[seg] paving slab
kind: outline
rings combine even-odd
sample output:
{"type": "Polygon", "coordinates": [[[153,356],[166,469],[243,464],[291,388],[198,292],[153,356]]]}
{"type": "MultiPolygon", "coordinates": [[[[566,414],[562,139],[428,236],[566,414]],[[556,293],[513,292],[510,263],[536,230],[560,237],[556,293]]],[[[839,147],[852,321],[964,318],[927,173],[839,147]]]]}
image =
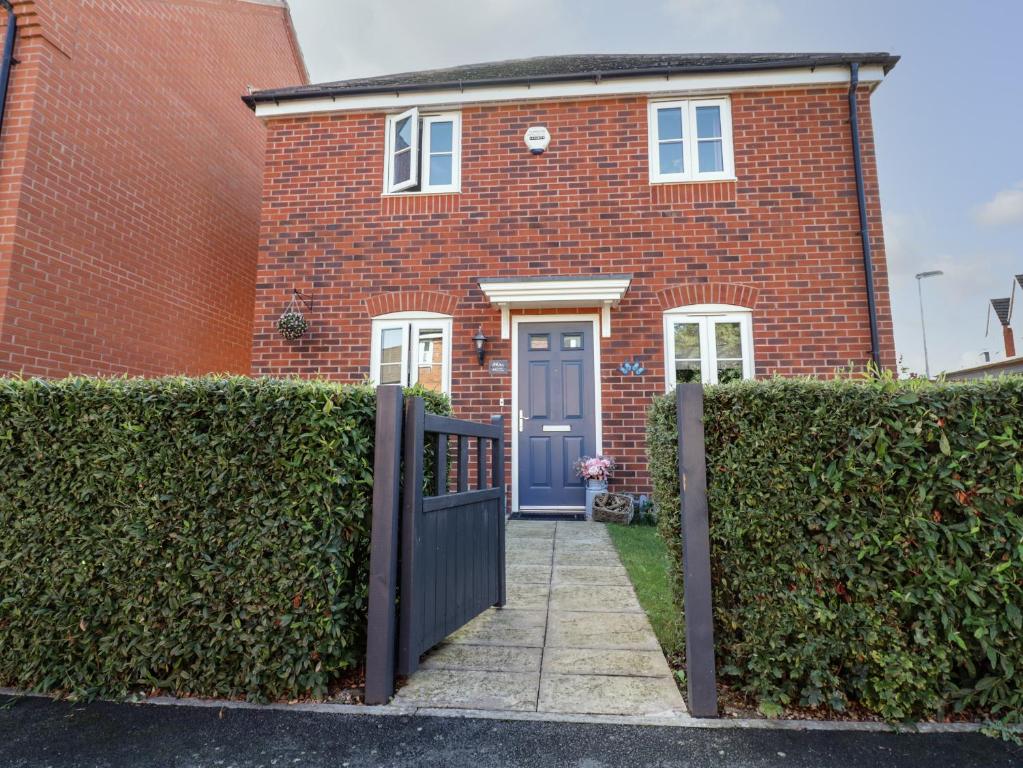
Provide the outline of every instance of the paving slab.
{"type": "Polygon", "coordinates": [[[544,674],[611,675],[642,677],[671,677],[671,671],[661,651],[605,649],[549,648],[544,649],[542,664],[544,674]]]}
{"type": "Polygon", "coordinates": [[[611,543],[584,542],[558,542],[556,552],[560,556],[571,553],[574,554],[599,555],[605,557],[617,557],[617,551],[611,543]]]}
{"type": "Polygon", "coordinates": [[[507,602],[506,609],[523,609],[544,610],[548,607],[550,587],[547,583],[508,583],[507,588],[507,602]]]}
{"type": "Polygon", "coordinates": [[[538,711],[545,712],[656,716],[667,716],[681,714],[685,709],[677,688],[671,678],[632,677],[589,675],[566,675],[549,674],[541,676],[538,711]]]}
{"type": "Polygon", "coordinates": [[[565,551],[555,548],[554,561],[555,566],[570,565],[596,567],[600,566],[621,567],[621,561],[616,552],[599,553],[583,551],[584,550],[565,551]]]}
{"type": "Polygon", "coordinates": [[[507,551],[506,556],[506,566],[525,565],[537,565],[550,566],[552,563],[553,553],[553,548],[526,548],[516,547],[507,551]]]}
{"type": "Polygon", "coordinates": [[[643,612],[632,586],[616,586],[581,584],[559,584],[552,585],[550,593],[550,608],[554,611],[643,612]]]}
{"type": "Polygon", "coordinates": [[[465,625],[466,628],[488,626],[509,628],[530,627],[545,627],[547,619],[546,609],[523,609],[508,607],[504,608],[490,608],[485,611],[465,625]]]}
{"type": "Polygon", "coordinates": [[[509,532],[504,538],[504,549],[509,552],[514,550],[527,548],[532,549],[554,549],[554,536],[529,536],[523,535],[517,536],[509,532]]]}
{"type": "Polygon", "coordinates": [[[586,540],[607,541],[611,541],[610,536],[604,528],[588,523],[577,523],[573,524],[561,524],[555,535],[556,540],[561,541],[569,541],[573,540],[582,541],[586,540]]]}
{"type": "Polygon", "coordinates": [[[507,524],[506,529],[506,537],[546,538],[553,539],[556,534],[556,523],[550,522],[524,522],[512,521],[507,524]]]}
{"type": "Polygon", "coordinates": [[[421,662],[420,669],[436,669],[539,673],[541,668],[542,649],[538,647],[534,648],[476,645],[450,644],[445,643],[432,651],[421,662]]]}
{"type": "Polygon", "coordinates": [[[427,655],[394,700],[394,706],[476,711],[533,713],[533,717],[625,715],[650,719],[675,717],[685,709],[681,695],[604,524],[574,522],[518,521],[508,526],[507,551],[508,605],[502,609],[490,608],[451,635],[427,655]]]}
{"type": "Polygon", "coordinates": [[[597,539],[560,539],[555,542],[551,541],[552,547],[556,544],[556,547],[559,552],[598,552],[604,554],[618,555],[617,550],[613,543],[609,540],[605,541],[597,539]]]}
{"type": "Polygon", "coordinates": [[[478,628],[470,631],[463,628],[448,636],[445,642],[459,644],[486,645],[533,648],[543,648],[545,632],[543,627],[525,627],[511,628],[490,626],[478,628]]]}
{"type": "Polygon", "coordinates": [[[636,613],[560,612],[551,611],[549,620],[545,645],[550,647],[573,648],[605,648],[629,650],[659,650],[660,647],[645,615],[636,613]]]}
{"type": "Polygon", "coordinates": [[[553,568],[552,584],[560,584],[565,583],[595,585],[610,585],[619,586],[631,584],[624,566],[615,567],[567,566],[558,565],[553,568]]]}
{"type": "Polygon", "coordinates": [[[408,682],[391,701],[394,705],[508,711],[535,711],[539,681],[539,673],[431,669],[421,669],[409,678],[408,682]]]}
{"type": "Polygon", "coordinates": [[[506,577],[508,583],[535,584],[549,584],[551,579],[551,567],[540,565],[506,565],[506,577]]]}

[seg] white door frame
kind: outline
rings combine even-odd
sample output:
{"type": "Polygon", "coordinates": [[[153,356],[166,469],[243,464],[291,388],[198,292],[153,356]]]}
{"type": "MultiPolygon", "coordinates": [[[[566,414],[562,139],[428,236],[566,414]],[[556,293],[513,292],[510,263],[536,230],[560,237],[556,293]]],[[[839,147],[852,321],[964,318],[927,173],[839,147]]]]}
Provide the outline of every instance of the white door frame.
{"type": "Polygon", "coordinates": [[[516,315],[511,318],[512,328],[511,338],[512,344],[511,372],[512,376],[511,421],[511,447],[512,467],[511,472],[512,512],[519,512],[519,496],[518,415],[519,407],[518,374],[519,325],[534,323],[569,322],[590,322],[593,327],[593,337],[595,408],[595,419],[596,431],[595,444],[597,453],[602,453],[602,417],[601,394],[600,339],[600,314],[544,314],[542,315],[516,315]]]}

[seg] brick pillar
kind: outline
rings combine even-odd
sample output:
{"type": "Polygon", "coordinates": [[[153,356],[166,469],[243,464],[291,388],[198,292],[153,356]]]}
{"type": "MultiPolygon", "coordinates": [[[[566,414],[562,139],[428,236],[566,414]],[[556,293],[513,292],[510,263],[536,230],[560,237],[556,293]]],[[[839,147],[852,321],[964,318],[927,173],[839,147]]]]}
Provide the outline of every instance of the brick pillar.
{"type": "Polygon", "coordinates": [[[1008,325],[1003,325],[1003,335],[1006,358],[1011,358],[1016,356],[1014,340],[1011,327],[1008,325]]]}

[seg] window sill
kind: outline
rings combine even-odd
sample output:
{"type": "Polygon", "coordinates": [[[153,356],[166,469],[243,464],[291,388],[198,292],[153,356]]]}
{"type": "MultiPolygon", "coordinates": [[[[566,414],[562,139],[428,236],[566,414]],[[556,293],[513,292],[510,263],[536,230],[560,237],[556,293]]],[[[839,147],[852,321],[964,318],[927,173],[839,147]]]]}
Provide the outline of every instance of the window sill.
{"type": "Polygon", "coordinates": [[[721,183],[733,183],[738,181],[737,177],[733,176],[728,177],[692,179],[650,179],[650,185],[692,185],[721,183]]]}
{"type": "Polygon", "coordinates": [[[455,190],[417,190],[409,191],[387,192],[380,193],[382,198],[393,198],[435,196],[444,195],[454,195],[461,194],[461,189],[455,190]]]}

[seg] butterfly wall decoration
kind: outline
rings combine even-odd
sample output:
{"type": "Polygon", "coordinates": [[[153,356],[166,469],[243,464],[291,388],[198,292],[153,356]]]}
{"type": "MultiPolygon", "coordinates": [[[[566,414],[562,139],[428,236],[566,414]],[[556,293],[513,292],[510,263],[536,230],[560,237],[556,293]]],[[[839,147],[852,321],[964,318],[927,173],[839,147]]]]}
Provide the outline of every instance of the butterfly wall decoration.
{"type": "Polygon", "coordinates": [[[644,374],[646,369],[644,367],[641,361],[634,357],[632,361],[624,361],[619,367],[620,372],[624,375],[628,375],[631,374],[639,376],[644,374]]]}

